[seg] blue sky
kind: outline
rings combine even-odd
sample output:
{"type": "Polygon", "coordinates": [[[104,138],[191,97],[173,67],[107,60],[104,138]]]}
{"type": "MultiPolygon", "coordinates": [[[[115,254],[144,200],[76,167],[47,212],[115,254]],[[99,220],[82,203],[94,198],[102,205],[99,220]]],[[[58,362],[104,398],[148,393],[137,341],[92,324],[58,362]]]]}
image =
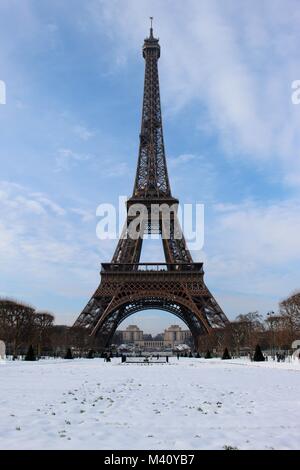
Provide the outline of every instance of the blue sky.
{"type": "MultiPolygon", "coordinates": [[[[144,64],[140,49],[149,27],[148,16],[155,16],[154,29],[160,40],[162,52],[159,64],[166,150],[173,194],[183,202],[205,203],[205,244],[202,251],[193,253],[195,260],[204,260],[207,284],[230,319],[254,309],[263,313],[277,309],[277,302],[299,287],[300,234],[300,107],[291,102],[291,83],[300,78],[300,10],[298,0],[200,1],[89,0],[83,1],[33,0],[0,0],[0,79],[6,82],[7,104],[0,106],[0,264],[0,295],[23,299],[40,309],[54,311],[58,322],[72,323],[97,286],[101,261],[110,261],[116,242],[98,240],[96,236],[96,207],[102,202],[117,203],[118,195],[131,195],[137,158],[143,86],[144,64]]],[[[129,318],[128,323],[137,322],[148,331],[157,332],[176,319],[152,312],[129,318]]],[[[156,261],[155,246],[149,246],[144,256],[156,261]]]]}

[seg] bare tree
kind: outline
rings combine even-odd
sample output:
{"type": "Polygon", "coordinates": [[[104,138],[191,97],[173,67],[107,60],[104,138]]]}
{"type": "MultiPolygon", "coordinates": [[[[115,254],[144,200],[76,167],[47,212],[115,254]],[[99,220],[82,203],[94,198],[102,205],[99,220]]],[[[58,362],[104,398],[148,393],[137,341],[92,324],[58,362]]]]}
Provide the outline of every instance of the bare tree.
{"type": "Polygon", "coordinates": [[[240,351],[242,347],[248,346],[248,341],[249,329],[248,322],[246,322],[241,320],[237,320],[232,322],[231,321],[231,326],[233,345],[236,352],[238,356],[240,355],[240,351]]]}
{"type": "Polygon", "coordinates": [[[30,343],[34,335],[34,308],[24,303],[8,299],[0,299],[0,330],[2,338],[12,346],[12,352],[15,357],[20,350],[21,347],[24,347],[30,343]]]}
{"type": "Polygon", "coordinates": [[[235,341],[235,345],[238,350],[242,347],[247,347],[254,348],[258,342],[261,335],[264,331],[264,326],[263,319],[262,315],[256,311],[254,312],[250,312],[246,314],[241,314],[237,316],[235,322],[232,322],[233,334],[235,341]]]}
{"type": "Polygon", "coordinates": [[[287,328],[286,318],[282,315],[276,315],[274,312],[270,312],[267,317],[266,322],[268,329],[268,343],[274,353],[278,349],[284,348],[288,345],[289,341],[289,334],[287,328]]]}
{"type": "Polygon", "coordinates": [[[36,312],[34,318],[35,333],[36,337],[37,349],[37,353],[39,357],[45,344],[47,340],[49,342],[50,338],[49,336],[53,327],[54,319],[54,315],[48,312],[36,312]]]}
{"type": "Polygon", "coordinates": [[[289,334],[289,341],[293,341],[300,332],[300,292],[298,292],[293,294],[279,304],[280,314],[283,318],[287,329],[289,334]]]}
{"type": "Polygon", "coordinates": [[[55,355],[61,355],[65,353],[66,349],[70,343],[70,335],[69,333],[70,327],[69,327],[65,325],[55,325],[51,328],[50,335],[51,349],[55,355]]]}

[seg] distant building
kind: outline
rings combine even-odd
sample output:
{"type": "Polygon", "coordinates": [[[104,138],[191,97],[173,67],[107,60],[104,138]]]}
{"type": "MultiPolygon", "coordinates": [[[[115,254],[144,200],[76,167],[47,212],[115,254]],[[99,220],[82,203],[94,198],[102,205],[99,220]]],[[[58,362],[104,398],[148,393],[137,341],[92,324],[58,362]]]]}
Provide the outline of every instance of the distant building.
{"type": "MultiPolygon", "coordinates": [[[[164,341],[164,333],[160,333],[158,334],[152,338],[154,339],[152,340],[159,341],[164,341]]],[[[145,338],[145,334],[144,337],[144,339],[146,339],[148,338],[145,338]]]]}
{"type": "Polygon", "coordinates": [[[159,350],[163,350],[165,345],[164,346],[164,341],[155,340],[149,341],[147,340],[142,342],[138,345],[141,349],[146,350],[151,350],[155,351],[159,350]]]}
{"type": "Polygon", "coordinates": [[[144,332],[143,336],[143,340],[146,341],[152,341],[154,339],[151,334],[145,334],[144,332]]]}
{"type": "Polygon", "coordinates": [[[125,343],[135,343],[143,340],[143,331],[138,328],[138,326],[134,325],[130,325],[125,329],[127,330],[120,331],[122,330],[118,330],[118,334],[121,335],[122,342],[125,343]]]}
{"type": "Polygon", "coordinates": [[[124,330],[117,330],[116,335],[122,345],[130,344],[141,350],[151,350],[174,349],[176,346],[184,344],[190,344],[192,340],[192,336],[190,330],[183,330],[179,325],[172,325],[162,333],[157,335],[153,339],[150,334],[144,334],[142,330],[136,325],[130,325],[124,330]]]}
{"type": "Polygon", "coordinates": [[[177,344],[189,343],[189,342],[192,337],[190,330],[182,330],[181,326],[176,325],[172,325],[164,331],[164,341],[165,345],[173,348],[173,347],[179,345],[177,344]]]}

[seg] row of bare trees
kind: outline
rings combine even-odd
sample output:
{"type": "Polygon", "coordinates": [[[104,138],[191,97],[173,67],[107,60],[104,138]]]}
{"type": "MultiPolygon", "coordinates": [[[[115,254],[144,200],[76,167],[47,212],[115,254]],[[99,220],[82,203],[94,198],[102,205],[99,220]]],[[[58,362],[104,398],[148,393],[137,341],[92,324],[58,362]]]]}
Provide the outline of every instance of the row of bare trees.
{"type": "Polygon", "coordinates": [[[272,351],[285,350],[289,350],[293,341],[300,338],[300,292],[291,295],[280,303],[278,313],[270,312],[264,317],[256,311],[238,315],[236,319],[229,324],[226,328],[215,335],[203,338],[200,343],[200,349],[204,351],[208,349],[212,349],[221,350],[225,347],[229,347],[231,351],[240,356],[241,351],[254,350],[256,345],[260,344],[263,349],[272,351]]]}
{"type": "Polygon", "coordinates": [[[0,339],[4,340],[10,350],[10,353],[15,356],[23,352],[28,346],[28,344],[36,344],[37,352],[40,356],[42,347],[47,343],[49,332],[53,326],[54,317],[51,313],[45,312],[38,312],[31,306],[24,303],[8,299],[0,299],[0,339]]]}
{"type": "MultiPolygon", "coordinates": [[[[38,356],[45,354],[63,355],[68,347],[73,347],[79,355],[85,355],[90,348],[97,348],[97,339],[92,340],[83,328],[72,328],[62,325],[54,325],[54,316],[48,312],[39,312],[29,305],[9,299],[0,299],[0,338],[6,342],[8,353],[15,356],[25,354],[29,345],[33,345],[38,356]]],[[[225,328],[214,335],[203,336],[198,346],[200,351],[214,350],[223,351],[226,346],[231,352],[238,355],[242,352],[255,349],[256,344],[260,344],[262,348],[275,351],[281,349],[290,349],[292,341],[300,338],[300,292],[291,295],[280,303],[278,313],[269,312],[265,318],[257,312],[252,312],[240,315],[225,328]]]]}
{"type": "Polygon", "coordinates": [[[6,342],[7,354],[15,357],[25,355],[30,345],[32,345],[37,356],[45,355],[64,356],[68,347],[73,347],[78,355],[84,355],[94,344],[86,331],[81,328],[71,328],[65,325],[54,325],[54,315],[48,312],[44,312],[38,311],[33,307],[25,303],[9,299],[0,299],[0,339],[6,342]]]}

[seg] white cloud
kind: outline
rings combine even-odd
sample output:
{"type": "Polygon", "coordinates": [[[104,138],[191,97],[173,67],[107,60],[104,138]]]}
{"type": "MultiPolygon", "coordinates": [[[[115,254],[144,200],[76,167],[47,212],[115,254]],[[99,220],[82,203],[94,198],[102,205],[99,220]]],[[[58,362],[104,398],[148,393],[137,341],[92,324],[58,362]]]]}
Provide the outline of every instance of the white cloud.
{"type": "Polygon", "coordinates": [[[65,209],[63,208],[59,205],[43,195],[42,193],[31,193],[31,196],[35,198],[39,203],[43,204],[45,208],[50,208],[53,213],[60,216],[64,216],[66,213],[65,209]]]}
{"type": "Polygon", "coordinates": [[[21,185],[4,181],[0,181],[0,203],[2,210],[2,216],[9,213],[13,218],[16,212],[22,213],[23,217],[29,214],[40,215],[46,215],[49,211],[57,215],[64,216],[66,211],[56,203],[51,200],[42,193],[28,191],[28,189],[21,185]]]}
{"type": "Polygon", "coordinates": [[[132,173],[130,173],[128,165],[126,162],[115,162],[117,161],[112,162],[111,160],[106,160],[102,162],[101,163],[101,175],[107,178],[113,178],[124,177],[129,174],[132,176],[132,173]]]}
{"type": "Polygon", "coordinates": [[[90,211],[80,208],[72,208],[71,211],[81,217],[82,222],[89,222],[96,219],[96,217],[95,212],[90,211]]]}
{"type": "Polygon", "coordinates": [[[199,157],[193,154],[183,154],[176,157],[174,157],[168,158],[168,166],[171,167],[175,168],[179,166],[184,165],[192,161],[201,160],[201,157],[199,157]]]}
{"type": "Polygon", "coordinates": [[[73,131],[74,129],[74,133],[81,139],[85,141],[89,140],[91,138],[95,135],[95,132],[90,130],[85,127],[80,125],[75,125],[73,131]]]}
{"type": "Polygon", "coordinates": [[[77,164],[80,162],[85,162],[91,159],[92,157],[91,155],[81,154],[75,152],[70,149],[66,148],[62,148],[58,150],[58,154],[56,157],[56,171],[69,170],[72,166],[77,164]]]}

